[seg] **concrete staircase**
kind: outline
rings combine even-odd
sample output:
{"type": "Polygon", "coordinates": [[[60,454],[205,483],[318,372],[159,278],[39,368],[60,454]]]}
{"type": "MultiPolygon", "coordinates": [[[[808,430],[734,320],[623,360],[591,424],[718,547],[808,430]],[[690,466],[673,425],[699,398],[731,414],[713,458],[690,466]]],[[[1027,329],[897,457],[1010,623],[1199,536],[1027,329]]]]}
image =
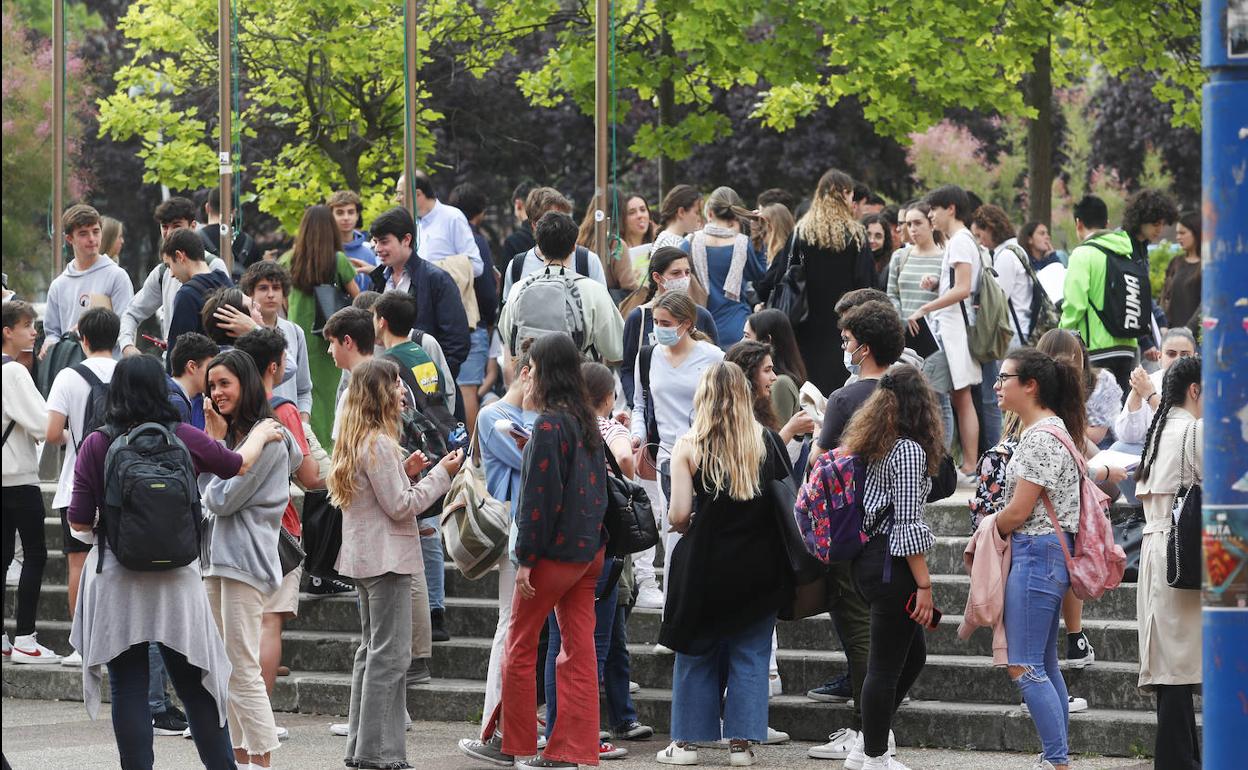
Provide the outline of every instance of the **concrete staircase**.
{"type": "MultiPolygon", "coordinates": [[[[902,745],[1038,752],[1038,741],[1030,719],[1020,712],[1018,693],[1004,671],[991,666],[990,632],[983,628],[964,643],[955,636],[969,586],[960,564],[968,523],[965,502],[946,502],[928,507],[928,518],[939,539],[929,558],[937,606],[946,613],[940,629],[928,634],[928,664],[912,690],[913,702],[900,709],[893,727],[902,745]]],[[[1065,671],[1069,690],[1091,702],[1091,710],[1071,716],[1071,747],[1073,752],[1131,756],[1151,751],[1156,727],[1152,698],[1138,693],[1134,585],[1126,585],[1085,606],[1084,628],[1096,650],[1097,662],[1087,669],[1065,671]]],[[[467,581],[448,562],[446,578],[447,621],[452,641],[434,645],[432,684],[409,688],[408,705],[413,716],[423,720],[479,722],[489,651],[497,616],[494,573],[479,581],[467,581]]],[[[279,679],[272,700],[276,710],[345,715],[351,660],[358,642],[358,617],[354,596],[314,597],[304,594],[298,618],[285,631],[283,660],[293,675],[279,679]]],[[[778,660],[784,693],[770,701],[770,724],[800,740],[817,741],[848,722],[849,712],[845,705],[813,703],[803,693],[844,672],[845,660],[827,614],[798,622],[780,623],[778,660]]],[[[672,657],[654,653],[661,612],[637,608],[631,616],[629,635],[634,679],[644,688],[634,698],[642,721],[666,733],[669,721],[672,657]]],[[[66,561],[60,553],[60,523],[49,517],[45,526],[50,553],[39,611],[39,640],[58,652],[67,653],[70,624],[66,601],[66,561]]],[[[6,697],[81,700],[81,671],[60,667],[4,663],[3,692],[6,697]]],[[[6,609],[12,614],[16,588],[6,587],[6,609]]],[[[51,504],[51,487],[46,485],[45,504],[51,504]]]]}

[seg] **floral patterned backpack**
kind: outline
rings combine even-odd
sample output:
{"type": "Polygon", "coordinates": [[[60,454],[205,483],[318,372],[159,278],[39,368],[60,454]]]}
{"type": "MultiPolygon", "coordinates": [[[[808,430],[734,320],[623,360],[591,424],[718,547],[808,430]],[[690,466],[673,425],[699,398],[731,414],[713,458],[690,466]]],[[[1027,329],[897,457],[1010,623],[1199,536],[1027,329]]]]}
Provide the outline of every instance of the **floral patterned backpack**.
{"type": "Polygon", "coordinates": [[[851,560],[860,553],[867,540],[863,527],[864,512],[863,501],[866,465],[860,456],[849,454],[838,454],[839,450],[821,455],[798,493],[793,513],[807,551],[824,563],[851,560]]]}
{"type": "Polygon", "coordinates": [[[989,515],[999,513],[1005,505],[1006,468],[1012,457],[1018,441],[1004,438],[999,443],[982,454],[977,464],[977,485],[969,503],[971,532],[977,531],[980,522],[989,515]]]}

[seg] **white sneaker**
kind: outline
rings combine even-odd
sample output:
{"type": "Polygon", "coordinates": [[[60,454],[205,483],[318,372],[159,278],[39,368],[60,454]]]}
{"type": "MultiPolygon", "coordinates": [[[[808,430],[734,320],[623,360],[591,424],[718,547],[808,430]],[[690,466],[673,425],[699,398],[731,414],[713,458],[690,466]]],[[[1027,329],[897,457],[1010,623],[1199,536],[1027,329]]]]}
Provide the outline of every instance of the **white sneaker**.
{"type": "Polygon", "coordinates": [[[635,694],[640,691],[641,687],[638,683],[630,680],[629,685],[629,690],[630,694],[635,694]]]}
{"type": "Polygon", "coordinates": [[[655,644],[653,651],[656,654],[667,655],[673,655],[675,651],[661,644],[655,644]]]}
{"type": "Polygon", "coordinates": [[[662,593],[655,584],[650,583],[640,588],[637,599],[634,606],[638,608],[657,609],[662,609],[664,605],[664,598],[662,593]]]}
{"type": "MultiPolygon", "coordinates": [[[[1068,713],[1076,713],[1086,711],[1089,707],[1088,701],[1084,698],[1073,696],[1068,696],[1068,713]]],[[[1029,709],[1025,701],[1021,705],[1022,714],[1029,715],[1029,709]]]]}
{"type": "Polygon", "coordinates": [[[333,735],[341,737],[345,737],[348,736],[349,731],[347,723],[332,723],[329,728],[329,732],[333,735]]]}
{"type": "Polygon", "coordinates": [[[776,730],[768,725],[766,739],[760,743],[764,745],[776,745],[785,743],[790,740],[790,735],[785,732],[776,730]]]}
{"type": "Polygon", "coordinates": [[[867,757],[863,765],[863,770],[909,770],[909,768],[892,756],[886,754],[880,757],[867,757]]]}
{"type": "Polygon", "coordinates": [[[751,748],[747,744],[744,749],[735,749],[731,748],[729,753],[730,765],[735,767],[750,766],[754,765],[756,761],[756,756],[751,748]]]}
{"type": "Polygon", "coordinates": [[[81,668],[83,664],[82,658],[79,652],[74,650],[68,655],[63,657],[60,661],[60,665],[68,667],[76,667],[81,668]]]}
{"type": "Polygon", "coordinates": [[[193,739],[191,728],[188,725],[181,734],[183,738],[189,740],[193,739]]]}
{"type": "Polygon", "coordinates": [[[1037,759],[1036,763],[1033,765],[1032,770],[1055,770],[1054,765],[1045,759],[1044,758],[1042,753],[1037,759]]]}
{"type": "Polygon", "coordinates": [[[769,697],[775,697],[782,694],[782,680],[778,674],[769,677],[769,697]]]}
{"type": "Polygon", "coordinates": [[[836,760],[845,760],[849,755],[859,734],[851,728],[843,728],[829,735],[828,743],[811,747],[807,753],[810,758],[836,760]]]}
{"type": "Polygon", "coordinates": [[[697,746],[691,745],[679,746],[674,740],[669,746],[657,753],[656,759],[659,764],[689,766],[698,764],[698,757],[697,746]]]}
{"type": "Polygon", "coordinates": [[[19,585],[22,566],[22,560],[15,558],[10,564],[6,573],[5,586],[15,586],[19,585]]]}
{"type": "Polygon", "coordinates": [[[37,632],[29,635],[17,636],[12,641],[10,658],[15,663],[37,664],[58,663],[62,657],[37,642],[37,632]]]}
{"type": "Polygon", "coordinates": [[[289,739],[289,731],[286,727],[280,726],[276,726],[276,734],[279,741],[284,741],[289,739]]]}
{"type": "MultiPolygon", "coordinates": [[[[845,769],[850,770],[862,770],[868,758],[865,754],[865,738],[863,732],[858,732],[849,754],[845,760],[845,769]]],[[[894,733],[890,729],[888,744],[887,756],[892,757],[897,753],[894,733]]],[[[902,766],[899,770],[909,770],[902,766]]]]}

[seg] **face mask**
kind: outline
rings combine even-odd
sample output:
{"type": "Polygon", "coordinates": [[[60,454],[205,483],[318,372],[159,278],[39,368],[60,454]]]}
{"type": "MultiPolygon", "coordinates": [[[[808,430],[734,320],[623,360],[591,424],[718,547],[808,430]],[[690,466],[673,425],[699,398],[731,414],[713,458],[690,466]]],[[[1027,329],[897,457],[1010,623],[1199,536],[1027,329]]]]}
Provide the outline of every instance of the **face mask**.
{"type": "Polygon", "coordinates": [[[664,282],[665,291],[679,291],[687,293],[691,283],[691,277],[687,275],[682,277],[667,279],[664,282]]]}
{"type": "MultiPolygon", "coordinates": [[[[860,372],[860,365],[853,363],[853,352],[846,350],[843,353],[843,362],[846,369],[853,375],[857,376],[860,372]]],[[[858,349],[861,349],[861,344],[858,349]]]]}
{"type": "Polygon", "coordinates": [[[680,339],[682,335],[679,331],[678,327],[662,327],[656,326],[654,329],[655,340],[660,345],[668,347],[674,346],[680,339]]]}

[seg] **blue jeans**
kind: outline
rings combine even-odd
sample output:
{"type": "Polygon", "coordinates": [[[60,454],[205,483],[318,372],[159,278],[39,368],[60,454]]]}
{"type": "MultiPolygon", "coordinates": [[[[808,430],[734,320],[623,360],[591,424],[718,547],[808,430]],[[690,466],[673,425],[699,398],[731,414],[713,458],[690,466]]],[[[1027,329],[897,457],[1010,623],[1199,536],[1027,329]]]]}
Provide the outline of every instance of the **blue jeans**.
{"type": "Polygon", "coordinates": [[[674,740],[698,743],[711,743],[723,738],[762,741],[766,739],[768,712],[768,673],[772,634],[775,627],[776,616],[772,614],[729,636],[716,641],[710,651],[702,655],[676,653],[673,673],[671,735],[674,740]]]}
{"type": "MultiPolygon", "coordinates": [[[[1118,483],[1118,488],[1122,493],[1124,502],[1132,506],[1140,505],[1135,493],[1137,483],[1133,473],[1128,473],[1127,478],[1118,483]]],[[[1143,455],[1143,445],[1116,441],[1108,448],[1115,451],[1119,451],[1135,455],[1143,455]]]]}
{"type": "Polygon", "coordinates": [[[434,517],[427,521],[435,530],[431,535],[421,535],[421,545],[424,571],[428,593],[429,604],[430,610],[441,610],[445,608],[445,595],[444,580],[445,576],[444,561],[444,553],[441,533],[438,527],[438,518],[434,517]]]}
{"type": "Polygon", "coordinates": [[[1001,361],[991,361],[981,365],[982,381],[980,386],[981,398],[981,409],[980,440],[981,446],[990,448],[996,445],[1000,440],[1002,428],[1002,418],[994,387],[1000,368],[1001,361]]]}
{"type": "Polygon", "coordinates": [[[627,623],[630,612],[627,606],[617,603],[616,614],[612,628],[607,656],[602,677],[609,725],[614,729],[637,721],[637,713],[630,694],[631,660],[627,649],[628,639],[627,623]]]}
{"type": "Polygon", "coordinates": [[[470,333],[470,350],[467,358],[461,366],[456,382],[459,386],[480,385],[484,380],[488,362],[488,352],[490,344],[489,331],[483,327],[479,326],[470,333]]]}
{"type": "MultiPolygon", "coordinates": [[[[595,600],[595,624],[594,639],[597,662],[598,684],[603,683],[605,665],[607,661],[613,626],[615,621],[618,590],[618,584],[605,598],[595,600]]],[[[547,709],[546,718],[546,737],[550,737],[554,729],[557,713],[556,674],[556,661],[561,650],[561,636],[555,612],[551,612],[548,619],[548,641],[544,683],[547,709]]],[[[611,562],[607,559],[597,580],[595,588],[595,597],[600,593],[609,575],[611,562]]],[[[629,687],[626,681],[625,693],[629,687]]]]}
{"type": "Polygon", "coordinates": [[[149,674],[148,699],[151,716],[154,717],[165,712],[173,705],[167,693],[168,677],[161,655],[159,645],[155,643],[149,643],[148,648],[149,674]]]}
{"type": "MultiPolygon", "coordinates": [[[[1041,740],[1044,758],[1055,765],[1068,764],[1068,693],[1058,662],[1057,646],[1062,600],[1070,585],[1067,567],[1061,545],[1055,534],[1033,536],[1015,533],[1011,537],[1012,560],[1006,588],[1004,613],[1009,665],[1026,667],[1025,673],[1014,679],[1026,703],[1041,740]]],[[[1073,537],[1067,535],[1069,547],[1073,552],[1073,537]]]]}

